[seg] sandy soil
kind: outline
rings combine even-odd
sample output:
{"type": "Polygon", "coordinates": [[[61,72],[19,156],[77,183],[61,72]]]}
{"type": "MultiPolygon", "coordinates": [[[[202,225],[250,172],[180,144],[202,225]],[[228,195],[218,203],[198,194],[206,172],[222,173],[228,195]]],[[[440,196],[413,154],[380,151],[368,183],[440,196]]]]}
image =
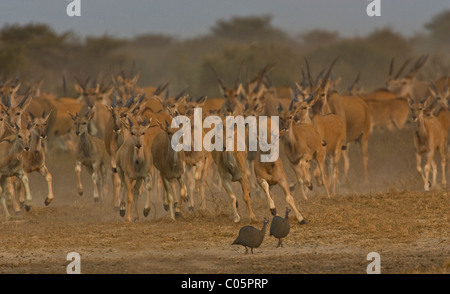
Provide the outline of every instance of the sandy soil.
{"type": "MultiPolygon", "coordinates": [[[[239,197],[239,210],[242,220],[237,225],[232,222],[230,204],[223,191],[208,191],[207,210],[188,211],[185,205],[182,215],[175,222],[171,220],[156,196],[149,216],[132,223],[126,223],[112,207],[108,198],[101,203],[94,203],[90,192],[92,188],[89,177],[84,172],[85,195],[77,196],[73,159],[68,153],[50,156],[48,165],[54,179],[55,201],[48,207],[44,206],[47,189],[44,179],[38,174],[29,175],[34,205],[30,212],[23,212],[12,220],[6,222],[4,213],[0,210],[0,273],[66,273],[67,254],[74,251],[81,255],[81,273],[132,273],[249,274],[346,273],[366,273],[368,252],[376,251],[381,255],[381,273],[448,273],[450,269],[450,217],[449,195],[440,189],[424,194],[413,168],[415,164],[409,134],[401,138],[383,133],[374,137],[371,147],[371,183],[368,188],[360,183],[360,155],[356,144],[353,148],[351,186],[343,185],[338,196],[326,199],[323,188],[316,186],[305,201],[296,193],[296,205],[309,223],[300,226],[291,214],[291,230],[282,248],[276,248],[277,240],[269,235],[268,230],[260,248],[254,250],[254,254],[244,254],[245,250],[242,246],[230,246],[240,228],[248,224],[261,228],[264,217],[272,218],[265,199],[253,192],[252,203],[258,222],[251,222],[241,197],[239,197]],[[386,152],[390,147],[399,145],[408,146],[407,151],[386,152]]],[[[281,190],[275,186],[272,190],[278,213],[282,215],[286,206],[281,190]]],[[[139,212],[143,209],[144,200],[141,196],[139,212]]]]}

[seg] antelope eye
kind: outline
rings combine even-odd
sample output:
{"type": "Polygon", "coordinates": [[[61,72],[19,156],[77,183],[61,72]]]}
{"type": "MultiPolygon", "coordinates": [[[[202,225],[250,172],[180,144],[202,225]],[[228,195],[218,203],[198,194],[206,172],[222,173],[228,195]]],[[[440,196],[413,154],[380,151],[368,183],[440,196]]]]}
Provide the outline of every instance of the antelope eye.
{"type": "Polygon", "coordinates": [[[18,116],[22,114],[19,112],[16,113],[17,117],[18,116]]]}
{"type": "Polygon", "coordinates": [[[86,125],[88,123],[84,122],[83,121],[83,125],[86,125]]]}
{"type": "Polygon", "coordinates": [[[17,136],[19,137],[17,138],[22,139],[22,136],[20,135],[17,136]]]}

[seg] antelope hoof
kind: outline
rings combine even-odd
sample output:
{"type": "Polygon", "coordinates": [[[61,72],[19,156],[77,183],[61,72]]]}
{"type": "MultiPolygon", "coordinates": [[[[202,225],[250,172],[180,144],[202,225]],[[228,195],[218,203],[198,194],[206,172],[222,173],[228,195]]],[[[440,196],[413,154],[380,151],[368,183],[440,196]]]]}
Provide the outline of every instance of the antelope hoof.
{"type": "Polygon", "coordinates": [[[53,199],[51,199],[47,197],[45,200],[45,206],[47,206],[51,203],[53,199]]]}
{"type": "Polygon", "coordinates": [[[94,203],[99,203],[100,202],[100,198],[98,197],[94,197],[94,203]]]}
{"type": "Polygon", "coordinates": [[[298,223],[302,225],[307,224],[306,220],[305,219],[302,220],[298,223]]]}
{"type": "Polygon", "coordinates": [[[178,202],[174,202],[173,207],[176,208],[177,208],[178,204],[178,202]]]}
{"type": "Polygon", "coordinates": [[[117,168],[112,168],[112,172],[115,173],[117,173],[117,168]]]}
{"type": "Polygon", "coordinates": [[[312,183],[308,183],[310,184],[307,184],[307,188],[311,191],[313,190],[313,186],[312,183]]]}
{"type": "Polygon", "coordinates": [[[120,211],[119,212],[121,217],[124,217],[125,215],[125,209],[120,209],[120,211]]]}
{"type": "Polygon", "coordinates": [[[25,205],[25,208],[28,213],[31,209],[31,205],[25,205]]]}
{"type": "Polygon", "coordinates": [[[270,209],[271,214],[274,216],[276,215],[276,208],[272,208],[274,209],[270,209]]]}
{"type": "Polygon", "coordinates": [[[236,199],[236,209],[238,209],[238,201],[236,199]]]}
{"type": "Polygon", "coordinates": [[[82,196],[83,195],[83,191],[81,190],[78,191],[79,196],[82,196]]]}
{"type": "Polygon", "coordinates": [[[147,217],[150,211],[150,208],[144,208],[143,214],[146,218],[147,217]]]}
{"type": "Polygon", "coordinates": [[[291,191],[292,193],[295,189],[295,184],[293,184],[289,186],[290,193],[291,191]]]}
{"type": "Polygon", "coordinates": [[[194,207],[193,206],[189,206],[188,209],[188,211],[194,211],[194,207]]]}
{"type": "Polygon", "coordinates": [[[179,218],[180,216],[180,212],[175,212],[175,218],[179,218]]]}
{"type": "Polygon", "coordinates": [[[163,206],[165,211],[168,211],[169,209],[169,205],[165,204],[163,206]]]}
{"type": "Polygon", "coordinates": [[[188,202],[189,200],[189,196],[188,196],[184,198],[184,202],[188,202]]]}

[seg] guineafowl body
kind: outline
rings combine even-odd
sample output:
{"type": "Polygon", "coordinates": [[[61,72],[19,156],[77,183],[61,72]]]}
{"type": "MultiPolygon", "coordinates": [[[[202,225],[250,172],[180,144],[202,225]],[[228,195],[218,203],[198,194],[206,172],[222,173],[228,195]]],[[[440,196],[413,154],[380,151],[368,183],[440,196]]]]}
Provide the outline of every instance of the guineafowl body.
{"type": "Polygon", "coordinates": [[[288,217],[290,211],[287,207],[286,210],[285,218],[283,218],[279,216],[275,216],[272,220],[270,228],[270,236],[273,236],[279,240],[277,247],[283,247],[282,240],[284,238],[289,234],[290,228],[288,217]]]}
{"type": "Polygon", "coordinates": [[[251,250],[252,255],[253,253],[253,248],[258,248],[262,243],[264,239],[266,228],[268,221],[269,220],[265,219],[261,230],[259,230],[252,226],[248,225],[241,228],[237,237],[233,243],[231,244],[234,245],[240,245],[244,246],[246,250],[245,252],[247,255],[248,251],[248,246],[251,250]]]}

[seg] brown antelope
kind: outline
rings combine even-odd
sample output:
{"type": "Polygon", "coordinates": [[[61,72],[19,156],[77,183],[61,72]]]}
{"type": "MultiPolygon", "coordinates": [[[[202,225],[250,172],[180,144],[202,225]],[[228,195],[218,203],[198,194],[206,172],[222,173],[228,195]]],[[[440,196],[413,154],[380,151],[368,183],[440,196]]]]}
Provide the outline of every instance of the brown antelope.
{"type": "Polygon", "coordinates": [[[154,137],[151,148],[151,153],[154,165],[158,171],[163,183],[164,189],[164,207],[166,211],[169,210],[173,221],[180,213],[182,204],[187,196],[187,191],[184,176],[185,171],[184,164],[184,150],[176,151],[174,150],[171,144],[171,139],[174,133],[174,131],[166,120],[162,124],[158,119],[157,123],[161,131],[154,137]],[[175,192],[172,188],[171,182],[175,180],[177,181],[180,187],[180,201],[176,207],[175,212],[174,211],[174,206],[175,192]]]}
{"type": "Polygon", "coordinates": [[[115,160],[117,173],[121,181],[121,191],[120,214],[122,217],[126,214],[125,221],[131,222],[131,207],[134,202],[135,212],[134,220],[139,220],[138,205],[138,198],[143,180],[147,191],[147,198],[144,210],[144,217],[148,216],[150,209],[150,201],[152,182],[150,171],[152,167],[152,159],[149,153],[151,146],[145,143],[144,136],[150,126],[151,120],[140,123],[132,122],[132,118],[128,117],[126,121],[121,121],[128,130],[130,137],[124,140],[123,144],[119,147],[115,155],[115,160]],[[125,195],[127,196],[126,207],[125,206],[125,195]],[[136,183],[132,186],[133,181],[136,183]]]}
{"type": "Polygon", "coordinates": [[[111,106],[107,105],[103,106],[110,112],[110,118],[106,126],[105,131],[104,142],[106,149],[111,161],[111,167],[112,171],[111,175],[113,187],[113,194],[112,203],[115,208],[119,208],[120,204],[119,193],[121,184],[119,176],[117,175],[116,162],[116,154],[118,149],[129,136],[128,128],[124,128],[122,122],[127,120],[128,116],[131,112],[131,108],[135,100],[135,96],[131,96],[124,104],[124,99],[118,99],[114,94],[111,106]]]}
{"type": "Polygon", "coordinates": [[[229,113],[233,113],[233,115],[243,115],[244,111],[243,107],[239,99],[239,97],[243,90],[242,84],[240,82],[240,76],[241,70],[240,68],[236,79],[233,88],[229,88],[225,86],[222,80],[217,73],[209,63],[208,65],[215,75],[219,84],[219,89],[225,100],[220,108],[217,113],[220,115],[225,116],[229,114],[229,113]]]}
{"type": "Polygon", "coordinates": [[[318,165],[326,191],[328,198],[330,196],[327,177],[325,171],[325,161],[326,153],[325,142],[321,139],[320,135],[314,126],[310,124],[300,123],[295,122],[296,117],[292,112],[292,102],[289,110],[281,109],[280,118],[280,123],[281,127],[280,136],[283,140],[285,153],[296,175],[296,180],[301,186],[302,194],[305,200],[307,197],[303,185],[304,183],[311,191],[312,187],[310,169],[310,161],[315,160],[318,165]]]}
{"type": "Polygon", "coordinates": [[[369,108],[369,111],[371,119],[371,128],[385,126],[389,131],[400,130],[403,128],[407,121],[410,113],[407,98],[405,97],[399,97],[386,89],[379,89],[367,94],[361,94],[359,95],[366,103],[369,108]]]}
{"type": "Polygon", "coordinates": [[[94,187],[93,197],[95,202],[102,200],[103,195],[104,181],[106,177],[107,152],[103,141],[93,136],[88,133],[88,127],[89,121],[93,118],[94,114],[93,112],[88,112],[84,115],[79,115],[77,112],[75,116],[73,114],[69,113],[75,125],[75,132],[79,139],[76,150],[76,163],[75,170],[78,182],[78,194],[83,196],[83,187],[81,181],[81,171],[83,166],[87,169],[92,179],[94,187]]]}
{"type": "MultiPolygon", "coordinates": [[[[443,86],[442,92],[440,92],[438,86],[434,83],[432,83],[432,87],[430,87],[431,96],[437,104],[432,111],[427,110],[426,114],[430,114],[429,112],[437,118],[441,125],[444,133],[444,140],[448,145],[448,133],[450,129],[450,113],[448,107],[448,100],[450,97],[450,93],[447,82],[443,86]]],[[[434,104],[435,103],[430,103],[429,109],[434,104]]]]}
{"type": "MultiPolygon", "coordinates": [[[[295,201],[290,192],[289,185],[281,157],[278,157],[274,162],[264,162],[260,159],[262,154],[268,154],[268,151],[263,151],[259,147],[254,157],[253,163],[254,173],[258,183],[265,193],[272,215],[276,215],[276,208],[269,188],[274,185],[279,185],[284,193],[286,202],[289,204],[295,213],[296,217],[301,224],[305,224],[306,222],[301,214],[296,207],[295,201]]],[[[272,131],[272,121],[271,117],[267,117],[267,129],[272,131]]],[[[277,134],[274,139],[279,141],[279,134],[277,134]]],[[[274,144],[274,142],[270,142],[270,144],[274,144]]],[[[250,115],[254,115],[252,112],[250,115]]],[[[255,112],[260,112],[256,110],[255,112]]]]}
{"type": "MultiPolygon", "coordinates": [[[[298,118],[298,122],[312,125],[316,128],[322,139],[326,144],[325,148],[327,156],[331,156],[333,158],[330,162],[333,178],[332,196],[336,196],[336,190],[339,174],[339,164],[342,150],[345,150],[346,146],[344,144],[346,137],[346,130],[345,121],[340,117],[334,114],[321,114],[318,110],[313,111],[313,107],[321,95],[321,90],[327,90],[320,87],[315,91],[305,100],[297,102],[294,112],[298,118]]],[[[314,175],[320,186],[322,184],[319,178],[320,176],[320,171],[317,165],[314,175]]],[[[283,110],[280,103],[279,110],[283,110]]]]}
{"type": "Polygon", "coordinates": [[[409,104],[411,108],[412,118],[415,123],[416,129],[414,137],[414,142],[416,153],[416,169],[422,179],[425,191],[429,191],[430,188],[436,186],[437,168],[434,158],[435,151],[438,150],[441,159],[442,177],[442,188],[446,189],[447,186],[445,173],[446,169],[446,156],[447,142],[445,142],[445,135],[440,123],[437,118],[433,116],[427,118],[424,114],[424,110],[430,105],[430,99],[428,98],[423,102],[415,102],[411,99],[409,99],[409,104]],[[421,164],[421,158],[424,153],[426,157],[426,163],[423,170],[421,164]],[[432,170],[432,183],[429,182],[429,174],[431,168],[432,170]]]}
{"type": "Polygon", "coordinates": [[[93,118],[89,123],[90,133],[91,134],[99,138],[103,139],[106,125],[109,119],[109,112],[102,105],[110,105],[110,97],[115,89],[111,88],[104,89],[102,85],[97,83],[94,87],[89,88],[87,85],[89,78],[88,76],[84,83],[80,82],[77,78],[78,83],[74,86],[76,91],[80,95],[78,99],[83,105],[79,115],[83,115],[91,110],[95,114],[93,118]]]}
{"type": "Polygon", "coordinates": [[[411,59],[406,60],[405,62],[399,70],[397,74],[393,78],[394,59],[392,59],[389,70],[389,77],[387,82],[387,86],[388,90],[400,97],[409,97],[413,99],[419,99],[419,97],[425,97],[428,91],[429,87],[429,83],[425,81],[421,81],[416,78],[416,74],[423,66],[428,59],[428,55],[422,55],[416,62],[407,74],[401,77],[403,71],[406,67],[410,60],[411,59]]]}
{"type": "MultiPolygon", "coordinates": [[[[30,149],[29,151],[22,151],[23,163],[23,171],[28,178],[28,174],[32,172],[38,172],[44,177],[47,182],[48,188],[48,195],[45,201],[45,205],[47,206],[52,202],[54,198],[52,186],[52,176],[48,170],[46,163],[46,155],[42,145],[42,140],[47,137],[46,130],[48,121],[51,113],[46,114],[43,112],[41,117],[36,117],[32,116],[32,120],[29,124],[32,128],[31,136],[30,149]]],[[[20,202],[23,203],[22,186],[20,185],[17,190],[20,198],[20,202]]]]}
{"type": "Polygon", "coordinates": [[[0,202],[5,212],[7,220],[11,217],[7,208],[5,199],[7,192],[8,178],[14,176],[20,179],[24,185],[26,197],[25,203],[25,207],[28,212],[31,208],[32,204],[32,200],[27,177],[23,169],[23,151],[29,151],[31,138],[32,127],[26,128],[17,125],[14,127],[7,124],[7,128],[11,131],[11,135],[3,139],[0,143],[0,183],[1,185],[0,202]]]}
{"type": "MultiPolygon", "coordinates": [[[[202,148],[202,150],[198,151],[193,150],[184,152],[185,154],[184,158],[186,166],[186,179],[190,204],[190,209],[194,209],[194,193],[199,191],[201,200],[200,205],[200,209],[206,209],[206,204],[205,191],[207,172],[214,172],[210,170],[212,161],[211,154],[202,148]]],[[[195,113],[195,108],[199,108],[203,110],[203,106],[207,100],[207,97],[203,96],[195,100],[184,101],[186,102],[185,108],[186,112],[180,114],[185,115],[192,121],[195,113]]],[[[194,146],[194,135],[197,127],[195,124],[191,124],[191,139],[190,146],[194,146]]],[[[202,139],[205,133],[202,128],[202,139]]]]}

